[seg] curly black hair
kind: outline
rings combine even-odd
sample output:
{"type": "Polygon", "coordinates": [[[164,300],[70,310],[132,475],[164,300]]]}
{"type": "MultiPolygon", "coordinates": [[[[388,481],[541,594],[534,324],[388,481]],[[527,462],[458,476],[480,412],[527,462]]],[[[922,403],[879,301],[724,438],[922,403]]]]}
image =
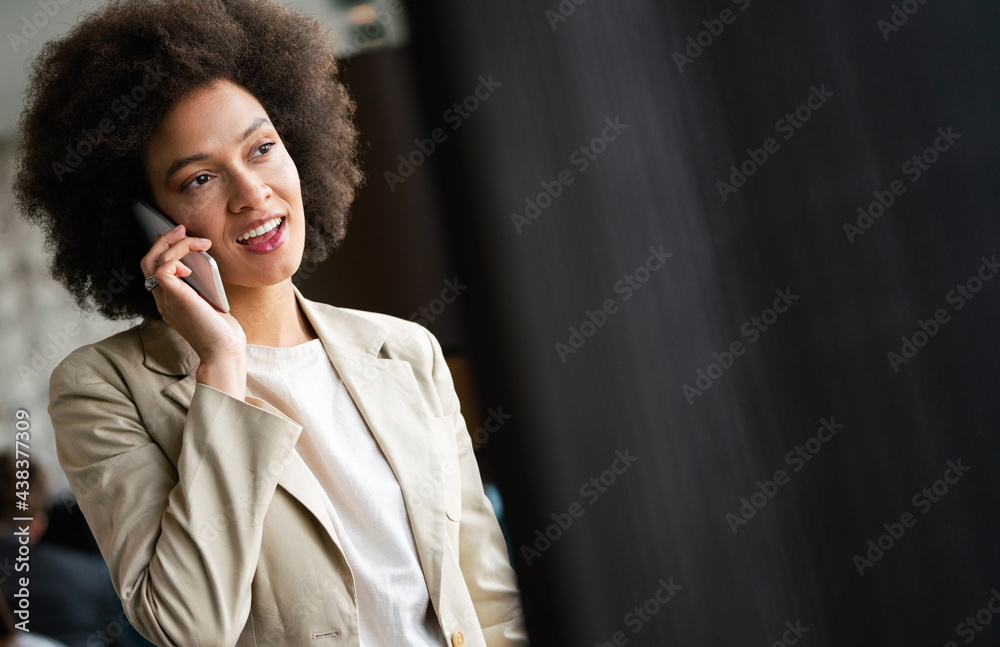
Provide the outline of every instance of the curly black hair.
{"type": "Polygon", "coordinates": [[[116,0],[86,17],[63,38],[46,43],[33,65],[20,124],[21,136],[13,191],[21,217],[42,227],[51,257],[51,275],[66,286],[83,310],[96,310],[109,319],[159,318],[154,300],[144,288],[137,262],[149,249],[131,215],[131,204],[136,196],[149,194],[141,157],[151,134],[177,100],[208,82],[224,79],[240,85],[256,97],[266,111],[298,168],[307,227],[303,262],[322,262],[345,235],[348,209],[363,178],[357,162],[357,131],[353,121],[355,105],[337,76],[338,67],[319,22],[267,0],[116,0]]]}

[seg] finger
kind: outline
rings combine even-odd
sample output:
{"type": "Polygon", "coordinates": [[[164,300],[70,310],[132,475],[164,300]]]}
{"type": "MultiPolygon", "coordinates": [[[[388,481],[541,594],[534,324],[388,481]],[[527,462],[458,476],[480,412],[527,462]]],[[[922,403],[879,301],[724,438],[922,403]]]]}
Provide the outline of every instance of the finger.
{"type": "Polygon", "coordinates": [[[154,235],[154,241],[159,239],[165,236],[170,236],[177,233],[186,231],[186,225],[178,224],[172,229],[167,231],[161,234],[154,235]]]}
{"type": "MultiPolygon", "coordinates": [[[[157,281],[157,287],[161,287],[166,291],[176,294],[178,290],[192,289],[180,279],[191,274],[191,270],[186,265],[175,259],[161,265],[157,267],[153,275],[157,281]]],[[[154,288],[153,292],[155,297],[158,290],[154,288]]]]}
{"type": "Polygon", "coordinates": [[[196,290],[182,278],[192,274],[192,270],[179,260],[172,260],[157,268],[155,275],[158,283],[157,287],[152,292],[157,305],[157,310],[168,320],[168,312],[186,311],[191,307],[204,309],[205,307],[219,311],[216,307],[208,301],[200,296],[196,290]]]}
{"type": "Polygon", "coordinates": [[[203,251],[211,246],[209,239],[185,237],[170,245],[170,247],[158,256],[155,260],[155,265],[160,265],[168,262],[172,260],[178,260],[183,258],[192,251],[203,251]]]}
{"type": "Polygon", "coordinates": [[[183,225],[179,225],[165,234],[157,235],[154,242],[140,261],[140,266],[143,271],[144,276],[151,276],[155,270],[157,264],[155,260],[158,256],[168,249],[170,245],[184,237],[184,233],[185,229],[183,225]]]}

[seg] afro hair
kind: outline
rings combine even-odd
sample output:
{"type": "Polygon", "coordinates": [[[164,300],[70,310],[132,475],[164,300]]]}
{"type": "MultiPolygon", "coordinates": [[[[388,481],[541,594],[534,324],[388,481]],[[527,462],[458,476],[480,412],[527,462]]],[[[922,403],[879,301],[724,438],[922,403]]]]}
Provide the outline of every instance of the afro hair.
{"type": "Polygon", "coordinates": [[[264,107],[299,170],[307,229],[303,261],[321,262],[345,236],[348,209],[363,178],[357,162],[357,131],[352,120],[355,106],[337,75],[337,65],[319,22],[268,0],[115,0],[87,16],[65,37],[46,43],[33,64],[20,123],[21,136],[13,192],[21,216],[44,230],[53,277],[65,285],[82,309],[95,310],[109,319],[159,318],[155,302],[139,280],[121,280],[139,274],[139,260],[149,249],[131,215],[132,200],[148,193],[142,158],[151,134],[177,100],[200,86],[224,78],[248,90],[264,107]]]}

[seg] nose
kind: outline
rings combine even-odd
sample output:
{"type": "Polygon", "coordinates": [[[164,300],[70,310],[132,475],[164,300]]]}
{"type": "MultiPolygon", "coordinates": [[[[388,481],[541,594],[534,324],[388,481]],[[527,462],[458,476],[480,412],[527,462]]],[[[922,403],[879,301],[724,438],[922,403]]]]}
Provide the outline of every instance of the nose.
{"type": "Polygon", "coordinates": [[[261,176],[249,169],[237,169],[232,174],[229,202],[229,210],[233,213],[239,213],[245,210],[255,210],[260,208],[272,194],[272,190],[268,184],[261,176]]]}

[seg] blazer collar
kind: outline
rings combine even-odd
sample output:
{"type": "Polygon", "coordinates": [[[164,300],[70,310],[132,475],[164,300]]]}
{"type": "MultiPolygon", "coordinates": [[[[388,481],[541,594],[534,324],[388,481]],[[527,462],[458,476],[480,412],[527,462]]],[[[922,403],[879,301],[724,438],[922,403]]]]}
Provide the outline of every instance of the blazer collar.
{"type": "MultiPolygon", "coordinates": [[[[294,284],[293,289],[298,303],[325,346],[377,356],[387,335],[387,331],[373,322],[363,318],[349,310],[315,302],[305,298],[294,284]]],[[[162,374],[174,376],[184,376],[193,373],[200,363],[197,354],[182,336],[161,320],[146,319],[139,325],[139,332],[145,354],[143,366],[162,374]]]]}

